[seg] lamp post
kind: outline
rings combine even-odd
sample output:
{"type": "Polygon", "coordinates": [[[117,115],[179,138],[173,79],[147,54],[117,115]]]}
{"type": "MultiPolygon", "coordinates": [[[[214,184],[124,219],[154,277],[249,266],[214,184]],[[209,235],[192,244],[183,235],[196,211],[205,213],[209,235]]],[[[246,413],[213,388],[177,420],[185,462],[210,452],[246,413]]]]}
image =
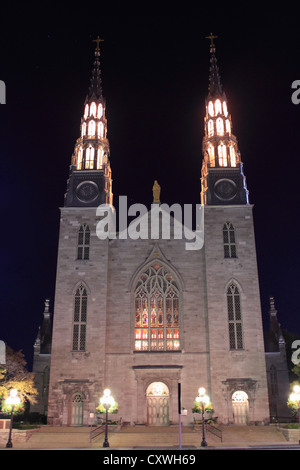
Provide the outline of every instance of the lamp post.
{"type": "MultiPolygon", "coordinates": [[[[300,387],[299,385],[295,385],[293,388],[293,392],[290,396],[290,400],[296,403],[297,403],[298,410],[299,424],[299,433],[300,431],[300,387]]],[[[299,445],[300,443],[300,438],[299,440],[299,445]]]]}
{"type": "Polygon", "coordinates": [[[207,445],[207,443],[205,439],[205,431],[204,412],[205,411],[204,409],[207,404],[208,406],[209,401],[209,397],[205,394],[206,391],[204,387],[200,387],[198,391],[198,395],[195,400],[199,403],[201,404],[202,416],[202,438],[201,447],[206,447],[207,445]]]}
{"type": "Polygon", "coordinates": [[[14,389],[10,390],[10,396],[5,399],[6,405],[11,405],[12,409],[11,410],[11,414],[10,425],[9,436],[8,441],[6,445],[6,448],[11,448],[13,447],[12,442],[12,438],[11,440],[12,435],[13,415],[14,407],[20,403],[20,399],[17,395],[18,391],[14,389]]]}
{"type": "Polygon", "coordinates": [[[103,393],[103,397],[100,400],[101,405],[105,408],[106,412],[105,429],[105,439],[103,443],[103,447],[109,447],[108,436],[107,437],[108,431],[108,410],[115,404],[115,400],[114,399],[111,395],[111,393],[109,389],[105,389],[103,393]]]}

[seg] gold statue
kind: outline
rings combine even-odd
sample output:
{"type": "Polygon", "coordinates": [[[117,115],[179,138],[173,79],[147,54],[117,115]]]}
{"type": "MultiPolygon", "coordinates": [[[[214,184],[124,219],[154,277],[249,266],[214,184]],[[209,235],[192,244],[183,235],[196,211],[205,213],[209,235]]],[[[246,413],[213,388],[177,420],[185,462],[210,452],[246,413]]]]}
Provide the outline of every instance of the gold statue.
{"type": "Polygon", "coordinates": [[[161,188],[156,179],[154,182],[154,184],[152,189],[153,193],[153,203],[155,204],[159,204],[160,202],[160,196],[161,188]]]}

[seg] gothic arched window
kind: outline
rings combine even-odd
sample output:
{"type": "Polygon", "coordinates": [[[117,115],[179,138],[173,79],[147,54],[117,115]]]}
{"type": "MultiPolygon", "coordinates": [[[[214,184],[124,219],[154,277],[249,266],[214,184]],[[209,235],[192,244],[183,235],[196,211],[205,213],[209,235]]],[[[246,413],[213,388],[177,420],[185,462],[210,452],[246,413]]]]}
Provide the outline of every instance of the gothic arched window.
{"type": "Polygon", "coordinates": [[[215,103],[215,115],[223,113],[222,112],[222,107],[221,103],[219,99],[217,99],[215,103]]]}
{"type": "Polygon", "coordinates": [[[90,109],[90,116],[92,116],[96,117],[96,112],[97,108],[96,107],[96,103],[94,102],[92,102],[90,109]]]}
{"type": "Polygon", "coordinates": [[[219,166],[227,167],[227,150],[226,146],[222,141],[218,146],[218,152],[219,162],[219,166]]]}
{"type": "Polygon", "coordinates": [[[223,111],[226,118],[228,114],[227,104],[225,100],[223,103],[223,111]]]}
{"type": "Polygon", "coordinates": [[[232,167],[236,167],[236,155],[234,147],[231,144],[230,149],[230,166],[232,167]]]}
{"type": "Polygon", "coordinates": [[[223,227],[223,235],[224,253],[224,257],[227,258],[236,258],[237,256],[236,247],[235,234],[235,230],[233,224],[230,222],[226,222],[223,227]]]}
{"type": "Polygon", "coordinates": [[[220,135],[224,135],[224,124],[223,119],[219,117],[218,119],[217,117],[216,124],[217,134],[220,135]]]}
{"type": "Polygon", "coordinates": [[[225,122],[226,127],[226,131],[229,135],[231,132],[231,127],[229,119],[226,119],[226,124],[225,122]]]}
{"type": "Polygon", "coordinates": [[[212,101],[210,101],[208,105],[208,111],[210,115],[210,116],[214,116],[214,110],[212,101]]]}
{"type": "Polygon", "coordinates": [[[98,137],[102,138],[104,134],[104,126],[101,120],[98,124],[98,137]]]}
{"type": "Polygon", "coordinates": [[[86,149],[85,158],[85,169],[93,169],[94,167],[94,147],[90,146],[86,149]]]}
{"type": "Polygon", "coordinates": [[[103,114],[103,107],[101,103],[99,103],[98,108],[98,118],[101,118],[103,114]]]}
{"type": "Polygon", "coordinates": [[[83,169],[82,168],[83,152],[83,150],[81,146],[78,151],[77,166],[77,170],[83,169]]]}
{"type": "Polygon", "coordinates": [[[87,260],[89,259],[90,239],[90,230],[88,225],[84,224],[80,226],[78,233],[78,241],[77,254],[77,258],[81,260],[87,260]]]}
{"type": "Polygon", "coordinates": [[[180,350],[180,325],[179,302],[179,289],[176,281],[173,276],[163,265],[156,263],[145,270],[141,275],[137,283],[135,293],[135,344],[134,349],[137,351],[171,351],[180,350]]]}
{"type": "Polygon", "coordinates": [[[209,162],[211,167],[214,167],[215,165],[215,159],[214,146],[211,144],[209,144],[208,148],[209,162]]]}
{"type": "Polygon", "coordinates": [[[242,324],[241,305],[240,294],[239,290],[237,286],[234,282],[231,282],[227,289],[227,306],[228,314],[229,336],[229,341],[231,350],[243,349],[243,339],[242,324]]]}
{"type": "Polygon", "coordinates": [[[75,293],[74,300],[74,306],[73,329],[73,351],[85,351],[86,343],[86,332],[87,310],[87,301],[88,297],[86,288],[81,284],[77,289],[75,293]]]}
{"type": "Polygon", "coordinates": [[[102,148],[100,147],[97,152],[97,169],[102,169],[103,163],[103,153],[104,153],[102,148]]]}
{"type": "Polygon", "coordinates": [[[88,129],[88,135],[90,136],[94,136],[96,133],[96,124],[94,120],[92,120],[89,122],[88,129]]]}

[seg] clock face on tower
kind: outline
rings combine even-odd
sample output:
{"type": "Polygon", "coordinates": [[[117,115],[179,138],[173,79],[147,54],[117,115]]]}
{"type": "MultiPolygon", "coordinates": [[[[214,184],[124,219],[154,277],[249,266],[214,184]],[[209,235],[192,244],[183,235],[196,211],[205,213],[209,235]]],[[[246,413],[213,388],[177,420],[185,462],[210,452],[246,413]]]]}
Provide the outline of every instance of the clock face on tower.
{"type": "Polygon", "coordinates": [[[91,181],[84,181],[79,184],[76,189],[76,195],[78,199],[82,202],[89,203],[93,201],[97,198],[99,194],[99,190],[97,185],[95,182],[91,181]]]}
{"type": "Polygon", "coordinates": [[[230,200],[234,198],[236,196],[237,192],[237,187],[235,183],[235,182],[230,179],[229,179],[224,178],[217,181],[214,186],[214,190],[215,194],[219,199],[224,200],[230,200]]]}

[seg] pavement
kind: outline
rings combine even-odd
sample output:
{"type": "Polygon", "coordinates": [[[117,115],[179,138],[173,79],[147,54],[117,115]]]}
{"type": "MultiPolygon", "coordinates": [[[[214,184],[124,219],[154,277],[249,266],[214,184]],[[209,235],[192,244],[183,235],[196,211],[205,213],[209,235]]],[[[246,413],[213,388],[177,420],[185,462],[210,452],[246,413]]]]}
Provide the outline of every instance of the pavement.
{"type": "MultiPolygon", "coordinates": [[[[105,450],[179,450],[193,450],[204,449],[208,450],[243,449],[293,449],[300,450],[300,444],[287,442],[284,436],[275,425],[263,426],[218,426],[222,431],[222,439],[206,431],[206,437],[207,447],[201,447],[202,431],[196,431],[191,427],[185,426],[181,428],[181,444],[180,442],[178,426],[161,427],[137,426],[122,427],[121,432],[108,432],[109,449],[103,448],[104,434],[102,433],[91,440],[91,427],[61,427],[45,425],[29,433],[25,442],[21,442],[21,434],[14,429],[12,433],[13,450],[94,450],[98,449],[105,450]]],[[[0,438],[0,449],[11,450],[4,448],[7,440],[2,431],[0,438]]]]}

